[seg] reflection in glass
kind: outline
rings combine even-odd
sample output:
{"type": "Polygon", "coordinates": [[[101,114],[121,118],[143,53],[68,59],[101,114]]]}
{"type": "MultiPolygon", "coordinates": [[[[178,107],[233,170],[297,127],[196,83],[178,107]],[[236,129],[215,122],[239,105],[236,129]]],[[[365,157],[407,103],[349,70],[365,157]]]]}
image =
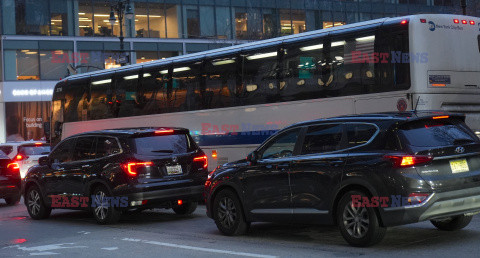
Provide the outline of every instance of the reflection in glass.
{"type": "Polygon", "coordinates": [[[39,73],[39,57],[38,50],[17,50],[16,53],[17,80],[40,80],[39,73]]]}
{"type": "Polygon", "coordinates": [[[93,36],[94,32],[93,27],[93,11],[91,3],[91,1],[87,0],[80,0],[78,4],[79,6],[78,20],[79,28],[79,35],[82,36],[93,36]]]}

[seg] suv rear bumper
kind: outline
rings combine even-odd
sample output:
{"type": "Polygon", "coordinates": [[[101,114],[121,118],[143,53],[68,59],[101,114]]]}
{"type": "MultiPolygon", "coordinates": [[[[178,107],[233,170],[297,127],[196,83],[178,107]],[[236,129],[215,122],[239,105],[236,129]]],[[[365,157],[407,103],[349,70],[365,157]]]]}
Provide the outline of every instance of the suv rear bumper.
{"type": "Polygon", "coordinates": [[[179,200],[188,201],[194,201],[198,202],[203,200],[203,185],[194,186],[170,189],[158,190],[141,192],[124,195],[122,195],[128,197],[128,208],[140,208],[159,207],[163,207],[165,203],[172,202],[179,200]],[[142,205],[132,205],[132,202],[140,202],[146,201],[146,203],[142,205]]]}
{"type": "Polygon", "coordinates": [[[382,219],[384,226],[393,226],[406,224],[452,216],[480,212],[480,187],[479,187],[465,189],[438,193],[433,193],[424,203],[416,205],[409,206],[384,208],[384,213],[382,219]]]}

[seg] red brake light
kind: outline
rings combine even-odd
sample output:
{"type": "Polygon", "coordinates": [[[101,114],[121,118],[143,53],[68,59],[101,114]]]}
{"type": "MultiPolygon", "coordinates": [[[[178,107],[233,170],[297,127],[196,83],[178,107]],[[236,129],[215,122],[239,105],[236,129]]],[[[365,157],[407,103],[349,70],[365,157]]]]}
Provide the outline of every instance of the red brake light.
{"type": "Polygon", "coordinates": [[[467,20],[462,20],[462,24],[467,24],[467,20]]]}
{"type": "Polygon", "coordinates": [[[470,21],[471,26],[472,25],[475,25],[475,21],[470,21]]]}
{"type": "Polygon", "coordinates": [[[399,23],[403,25],[404,25],[408,23],[408,20],[403,20],[399,23]]]}
{"type": "Polygon", "coordinates": [[[448,116],[434,116],[436,117],[432,117],[432,119],[447,119],[450,117],[448,116]]]}
{"type": "Polygon", "coordinates": [[[183,205],[183,201],[182,200],[178,200],[177,203],[178,207],[179,206],[183,205]]]}
{"type": "Polygon", "coordinates": [[[20,167],[18,163],[14,162],[15,163],[10,163],[7,165],[7,169],[9,169],[13,170],[13,171],[21,169],[20,168],[20,167]]]}
{"type": "Polygon", "coordinates": [[[16,161],[20,161],[26,159],[27,157],[23,155],[20,154],[16,155],[16,156],[14,160],[16,161]]]}
{"type": "Polygon", "coordinates": [[[174,133],[174,130],[157,130],[156,129],[155,134],[170,134],[174,133]]]}
{"type": "Polygon", "coordinates": [[[208,159],[206,155],[201,156],[197,157],[196,157],[192,160],[195,162],[203,162],[203,167],[205,170],[208,166],[208,159]]]}
{"type": "Polygon", "coordinates": [[[123,165],[124,170],[129,174],[129,175],[134,176],[138,175],[138,168],[141,167],[148,167],[153,165],[153,162],[144,162],[138,163],[134,162],[130,162],[128,163],[123,165]]]}
{"type": "Polygon", "coordinates": [[[454,23],[458,24],[459,22],[459,20],[457,19],[452,20],[454,21],[454,23]]]}
{"type": "Polygon", "coordinates": [[[408,167],[419,165],[426,164],[432,161],[433,160],[433,156],[409,156],[397,155],[399,156],[393,155],[386,155],[388,156],[383,157],[392,161],[395,168],[399,168],[408,167]]]}
{"type": "Polygon", "coordinates": [[[421,24],[422,23],[426,23],[426,19],[420,19],[421,24]]]}
{"type": "Polygon", "coordinates": [[[44,144],[42,143],[37,142],[37,143],[34,144],[38,146],[44,144]]]}

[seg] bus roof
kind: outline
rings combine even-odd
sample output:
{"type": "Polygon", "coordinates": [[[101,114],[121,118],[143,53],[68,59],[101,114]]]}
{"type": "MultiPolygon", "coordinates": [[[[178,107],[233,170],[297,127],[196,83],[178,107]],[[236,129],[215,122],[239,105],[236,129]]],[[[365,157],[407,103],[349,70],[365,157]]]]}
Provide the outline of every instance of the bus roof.
{"type": "MultiPolygon", "coordinates": [[[[191,60],[200,59],[219,56],[225,54],[243,51],[253,50],[260,47],[271,46],[276,46],[283,43],[302,41],[317,37],[323,34],[329,35],[328,34],[339,31],[346,32],[359,30],[359,27],[375,27],[387,23],[399,21],[407,19],[411,20],[412,19],[427,14],[418,14],[399,17],[389,17],[355,23],[334,27],[312,31],[291,35],[269,39],[250,42],[233,46],[226,47],[195,53],[177,56],[145,63],[136,64],[105,70],[94,71],[66,77],[62,81],[74,80],[91,76],[117,72],[117,71],[132,70],[153,67],[164,64],[170,64],[191,60]]],[[[450,14],[432,14],[436,16],[445,16],[450,14]]],[[[456,15],[459,17],[462,15],[456,15]]]]}

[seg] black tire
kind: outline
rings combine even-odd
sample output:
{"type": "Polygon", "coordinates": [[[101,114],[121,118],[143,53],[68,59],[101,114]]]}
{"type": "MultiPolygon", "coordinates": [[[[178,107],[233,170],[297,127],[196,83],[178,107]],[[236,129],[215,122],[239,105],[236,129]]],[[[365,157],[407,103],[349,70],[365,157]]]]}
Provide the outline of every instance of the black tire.
{"type": "Polygon", "coordinates": [[[38,186],[35,185],[28,188],[25,195],[25,205],[27,206],[27,210],[31,218],[36,220],[45,219],[49,217],[51,213],[51,207],[47,207],[38,186]]]}
{"type": "Polygon", "coordinates": [[[5,202],[8,203],[6,204],[12,206],[18,204],[20,201],[21,195],[14,195],[16,196],[12,196],[5,198],[5,202]]]}
{"type": "Polygon", "coordinates": [[[189,215],[193,213],[196,209],[198,205],[198,203],[196,202],[186,202],[179,206],[177,205],[172,208],[175,213],[179,215],[189,215]]]}
{"type": "Polygon", "coordinates": [[[225,235],[232,236],[245,234],[248,230],[250,223],[245,221],[242,205],[237,196],[234,192],[228,189],[225,189],[218,193],[214,199],[213,208],[213,217],[218,229],[225,235]]]}
{"type": "Polygon", "coordinates": [[[473,217],[474,216],[470,216],[460,215],[459,216],[447,217],[449,218],[435,220],[431,220],[431,223],[437,228],[441,230],[448,231],[454,231],[462,229],[466,227],[471,221],[473,217]]]}
{"type": "Polygon", "coordinates": [[[96,199],[91,202],[94,203],[96,207],[92,207],[92,212],[94,217],[99,224],[112,224],[116,223],[120,220],[122,212],[111,206],[108,201],[101,201],[106,199],[104,197],[112,197],[111,192],[104,186],[99,186],[94,189],[92,197],[96,199]]]}
{"type": "Polygon", "coordinates": [[[374,207],[352,207],[352,195],[359,195],[363,197],[368,196],[364,193],[359,191],[350,191],[343,195],[338,204],[336,216],[337,222],[341,233],[344,239],[351,245],[357,247],[368,247],[380,242],[384,237],[386,233],[386,228],[380,226],[379,219],[374,207]]]}

